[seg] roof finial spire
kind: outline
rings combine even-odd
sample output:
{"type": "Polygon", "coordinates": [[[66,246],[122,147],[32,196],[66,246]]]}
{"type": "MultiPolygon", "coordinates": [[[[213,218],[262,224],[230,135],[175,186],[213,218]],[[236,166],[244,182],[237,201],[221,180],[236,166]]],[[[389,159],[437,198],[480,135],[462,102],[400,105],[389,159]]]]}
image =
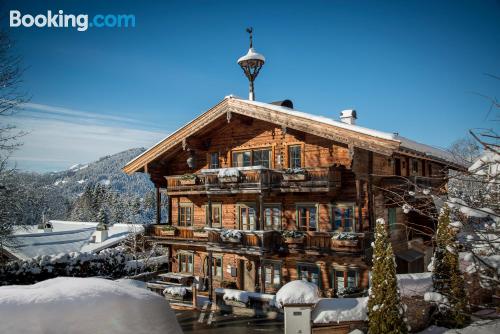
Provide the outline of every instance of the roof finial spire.
{"type": "Polygon", "coordinates": [[[246,55],[238,59],[238,64],[240,65],[249,81],[249,100],[255,100],[254,85],[254,81],[259,73],[260,70],[265,62],[265,57],[257,52],[253,49],[253,29],[254,28],[250,27],[246,29],[250,36],[250,47],[246,55]]]}
{"type": "Polygon", "coordinates": [[[250,46],[250,50],[253,46],[253,29],[252,27],[248,27],[246,30],[248,34],[249,32],[250,46]]]}

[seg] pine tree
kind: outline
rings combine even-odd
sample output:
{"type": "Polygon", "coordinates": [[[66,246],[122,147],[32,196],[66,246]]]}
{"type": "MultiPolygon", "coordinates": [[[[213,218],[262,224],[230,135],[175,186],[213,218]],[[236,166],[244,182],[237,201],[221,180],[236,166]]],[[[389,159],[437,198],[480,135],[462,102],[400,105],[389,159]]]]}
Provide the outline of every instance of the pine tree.
{"type": "Polygon", "coordinates": [[[98,223],[101,225],[107,226],[109,222],[108,215],[104,209],[102,209],[99,211],[98,218],[98,223]]]}
{"type": "Polygon", "coordinates": [[[450,226],[450,211],[449,207],[445,205],[442,209],[439,216],[436,237],[436,244],[433,262],[433,283],[434,291],[446,297],[448,301],[449,305],[440,305],[439,309],[440,313],[437,318],[438,322],[450,326],[462,327],[468,322],[467,309],[467,297],[463,278],[459,268],[459,257],[456,248],[456,242],[455,233],[450,226]]]}
{"type": "Polygon", "coordinates": [[[378,219],[376,224],[371,285],[368,304],[369,332],[373,334],[386,333],[407,333],[408,329],[406,323],[404,306],[401,302],[397,284],[395,260],[394,255],[387,231],[387,227],[383,219],[378,219]]]}

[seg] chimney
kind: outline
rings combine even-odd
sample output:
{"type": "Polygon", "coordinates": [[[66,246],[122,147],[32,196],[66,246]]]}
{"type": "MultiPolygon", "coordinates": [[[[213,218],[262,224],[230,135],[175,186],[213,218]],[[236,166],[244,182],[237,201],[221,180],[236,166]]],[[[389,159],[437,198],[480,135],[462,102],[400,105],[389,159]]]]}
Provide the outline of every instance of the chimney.
{"type": "Polygon", "coordinates": [[[104,241],[108,238],[108,228],[107,224],[100,223],[96,226],[95,237],[95,243],[100,243],[104,241]]]}
{"type": "Polygon", "coordinates": [[[356,110],[352,109],[349,109],[341,111],[340,116],[340,120],[345,123],[355,125],[355,122],[357,118],[356,110]]]}

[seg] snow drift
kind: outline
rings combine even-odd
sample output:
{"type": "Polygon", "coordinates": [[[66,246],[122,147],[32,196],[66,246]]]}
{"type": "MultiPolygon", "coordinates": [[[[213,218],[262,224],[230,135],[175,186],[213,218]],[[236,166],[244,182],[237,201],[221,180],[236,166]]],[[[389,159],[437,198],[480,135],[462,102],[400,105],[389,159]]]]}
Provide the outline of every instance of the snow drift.
{"type": "Polygon", "coordinates": [[[155,333],[175,334],[182,333],[174,313],[165,299],[145,289],[140,288],[126,282],[120,282],[97,278],[82,278],[60,277],[41,282],[33,285],[21,286],[17,285],[0,287],[0,333],[50,333],[54,334],[63,333],[87,333],[126,334],[155,333]]]}

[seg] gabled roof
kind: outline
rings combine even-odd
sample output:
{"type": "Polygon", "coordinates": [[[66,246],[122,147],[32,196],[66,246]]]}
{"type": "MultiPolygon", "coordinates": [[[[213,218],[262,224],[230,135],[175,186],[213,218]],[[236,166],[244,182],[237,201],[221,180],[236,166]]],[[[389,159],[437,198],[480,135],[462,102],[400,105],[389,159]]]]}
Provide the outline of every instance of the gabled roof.
{"type": "Polygon", "coordinates": [[[361,148],[390,156],[396,152],[415,154],[430,159],[456,166],[459,165],[453,155],[444,150],[410,140],[397,134],[380,131],[338,121],[322,116],[315,115],[277,105],[255,101],[246,100],[232,96],[228,96],[213,107],[162,140],[140,155],[129,162],[123,169],[128,174],[147,169],[148,164],[190,136],[225,114],[230,119],[232,113],[243,115],[293,129],[316,135],[355,147],[361,148]]]}
{"type": "Polygon", "coordinates": [[[83,222],[51,220],[53,228],[52,232],[39,232],[37,226],[32,226],[20,227],[14,230],[13,238],[15,239],[13,247],[5,247],[8,252],[19,259],[27,259],[42,255],[53,255],[61,253],[80,252],[97,252],[103,249],[116,245],[122,241],[131,233],[138,233],[143,231],[143,226],[136,224],[115,224],[110,226],[108,230],[108,238],[100,243],[92,242],[92,236],[96,230],[97,223],[93,222],[83,222]]]}

